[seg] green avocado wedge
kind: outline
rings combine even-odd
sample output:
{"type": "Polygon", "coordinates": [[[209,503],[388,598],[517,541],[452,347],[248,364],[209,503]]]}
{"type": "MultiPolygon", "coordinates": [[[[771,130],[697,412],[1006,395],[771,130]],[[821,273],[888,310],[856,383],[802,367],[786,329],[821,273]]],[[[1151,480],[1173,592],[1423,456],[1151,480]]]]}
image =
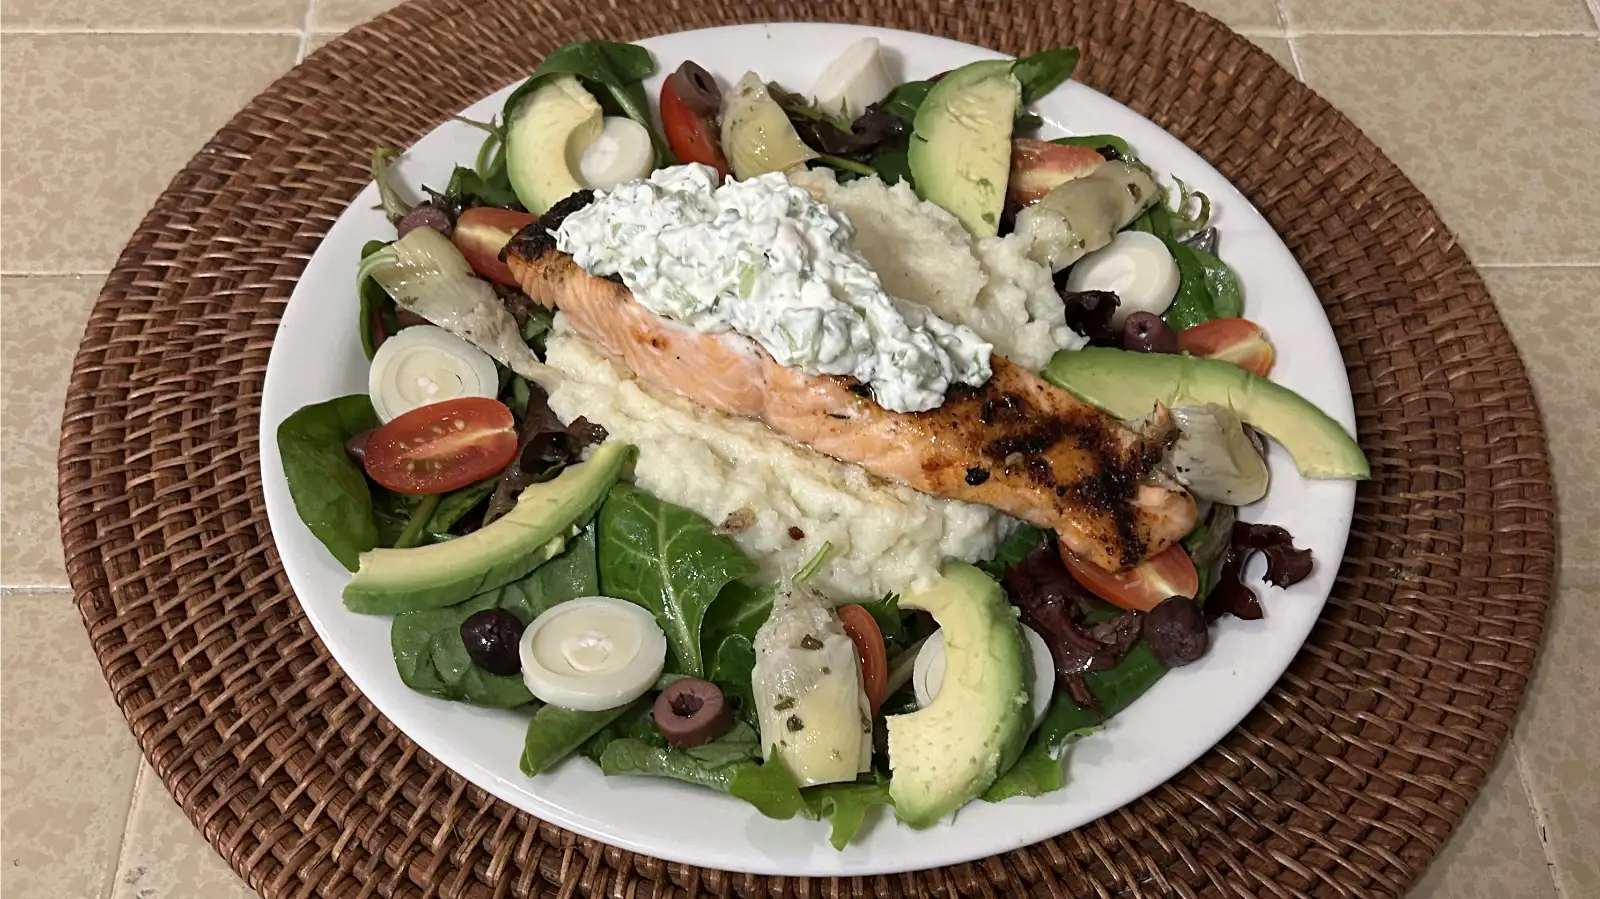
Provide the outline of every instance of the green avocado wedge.
{"type": "Polygon", "coordinates": [[[1371,467],[1359,446],[1341,425],[1297,393],[1225,361],[1184,355],[1136,353],[1117,349],[1093,347],[1057,353],[1043,373],[1046,380],[1119,417],[1132,420],[1149,414],[1157,402],[1173,407],[1213,403],[1231,408],[1248,424],[1269,435],[1289,452],[1302,476],[1310,479],[1369,479],[1371,467]]]}
{"type": "Polygon", "coordinates": [[[368,614],[390,614],[447,607],[518,580],[563,551],[597,511],[614,484],[622,477],[634,455],[633,446],[612,440],[599,447],[587,461],[567,468],[555,479],[526,488],[514,508],[502,518],[471,534],[441,543],[406,549],[374,549],[361,553],[358,570],[345,587],[342,598],[351,611],[368,614]]]}

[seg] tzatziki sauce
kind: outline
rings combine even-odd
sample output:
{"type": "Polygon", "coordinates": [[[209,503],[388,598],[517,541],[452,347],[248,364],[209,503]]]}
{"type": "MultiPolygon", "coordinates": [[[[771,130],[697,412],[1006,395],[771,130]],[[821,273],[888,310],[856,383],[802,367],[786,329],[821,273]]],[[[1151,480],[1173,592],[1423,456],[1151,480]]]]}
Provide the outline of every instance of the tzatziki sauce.
{"type": "Polygon", "coordinates": [[[915,412],[938,408],[952,384],[979,386],[990,378],[992,346],[967,327],[942,320],[922,306],[888,296],[872,266],[852,248],[853,228],[846,216],[821,203],[777,172],[720,184],[716,170],[698,163],[661,169],[650,176],[595,195],[594,203],[568,216],[555,233],[558,247],[592,276],[618,275],[646,309],[708,333],[735,332],[756,341],[780,364],[814,375],[850,376],[870,388],[876,403],[895,412],[915,412]]]}

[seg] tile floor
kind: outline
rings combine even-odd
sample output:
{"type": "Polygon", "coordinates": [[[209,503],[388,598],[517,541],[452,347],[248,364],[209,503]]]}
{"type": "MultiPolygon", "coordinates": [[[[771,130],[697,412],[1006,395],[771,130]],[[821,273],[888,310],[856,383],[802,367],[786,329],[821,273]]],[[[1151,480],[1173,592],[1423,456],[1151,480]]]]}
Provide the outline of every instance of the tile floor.
{"type": "MultiPolygon", "coordinates": [[[[7,228],[0,251],[0,382],[3,386],[0,530],[0,731],[3,748],[0,890],[10,899],[205,899],[254,896],[189,825],[139,754],[100,677],[66,587],[54,516],[54,452],[65,379],[89,304],[129,231],[175,170],[230,114],[307,52],[394,4],[388,0],[7,0],[0,9],[0,94],[4,110],[0,211],[10,222],[43,222],[35,229],[7,228]]],[[[1584,322],[1600,296],[1600,205],[1593,200],[1591,160],[1600,132],[1600,0],[1203,0],[1197,4],[1250,37],[1351,116],[1429,195],[1481,267],[1532,371],[1547,416],[1563,514],[1562,589],[1534,692],[1510,747],[1465,822],[1412,895],[1440,899],[1589,899],[1600,888],[1600,748],[1592,723],[1600,712],[1600,538],[1600,481],[1589,473],[1600,460],[1591,438],[1600,427],[1600,359],[1584,322]]]]}

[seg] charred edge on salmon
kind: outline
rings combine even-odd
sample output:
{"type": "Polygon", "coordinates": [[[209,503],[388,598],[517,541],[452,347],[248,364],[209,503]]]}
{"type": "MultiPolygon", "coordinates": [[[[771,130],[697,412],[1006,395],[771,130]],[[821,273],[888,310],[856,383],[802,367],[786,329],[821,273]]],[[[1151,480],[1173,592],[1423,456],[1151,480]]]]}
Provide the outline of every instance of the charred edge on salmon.
{"type": "MultiPolygon", "coordinates": [[[[1109,557],[1118,558],[1125,567],[1135,565],[1145,557],[1147,547],[1138,527],[1138,516],[1134,503],[1140,485],[1157,469],[1165,450],[1161,441],[1144,437],[1135,448],[1123,448],[1098,414],[1059,416],[1041,414],[1014,392],[997,392],[991,382],[956,400],[976,409],[977,423],[981,426],[979,452],[1004,470],[1020,465],[1028,480],[1064,498],[1070,495],[1085,508],[1109,517],[1115,533],[1100,537],[1109,557]],[[1058,482],[1047,454],[1052,447],[1067,441],[1089,454],[1093,470],[1069,482],[1058,482]]],[[[981,470],[975,482],[969,470],[966,481],[974,487],[988,480],[988,472],[981,470]]]]}
{"type": "Polygon", "coordinates": [[[531,261],[557,249],[554,233],[570,215],[590,205],[594,200],[594,190],[584,189],[572,194],[555,204],[535,222],[518,231],[497,256],[501,262],[508,262],[508,255],[514,255],[526,260],[531,261]]]}

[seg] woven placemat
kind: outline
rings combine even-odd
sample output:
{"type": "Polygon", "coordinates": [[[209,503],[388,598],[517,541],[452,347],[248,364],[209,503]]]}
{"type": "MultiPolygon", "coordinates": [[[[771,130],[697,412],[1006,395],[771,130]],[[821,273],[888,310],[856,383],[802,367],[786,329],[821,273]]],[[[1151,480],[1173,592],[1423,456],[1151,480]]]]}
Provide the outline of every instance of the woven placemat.
{"type": "Polygon", "coordinates": [[[1525,372],[1478,276],[1424,197],[1350,122],[1248,42],[1208,17],[1165,0],[1023,0],[954,4],[921,0],[651,3],[647,0],[445,0],[410,4],[325,47],[251,103],[187,164],[136,231],[95,305],[73,372],[60,451],[60,509],[69,575],[103,670],[145,754],[192,821],[250,884],[271,899],[283,897],[734,896],[1394,896],[1403,893],[1438,850],[1489,772],[1523,697],[1551,597],[1555,550],[1554,508],[1542,427],[1525,372]],[[665,863],[575,837],[492,798],[419,751],[361,696],[318,640],[291,592],[267,526],[258,467],[257,418],[269,349],[291,288],[322,236],[366,180],[371,147],[409,144],[461,108],[528,73],[546,50],[580,36],[623,39],[738,22],[800,19],[863,22],[938,34],[1016,54],[1073,42],[1085,51],[1076,76],[1154,120],[1201,153],[1263,210],[1301,262],[1325,305],[1350,373],[1361,437],[1376,477],[1361,487],[1347,556],[1325,614],[1289,671],[1255,711],[1188,771],[1129,806],[1059,838],[981,862],[914,874],[830,881],[736,875],[665,863]]]}

